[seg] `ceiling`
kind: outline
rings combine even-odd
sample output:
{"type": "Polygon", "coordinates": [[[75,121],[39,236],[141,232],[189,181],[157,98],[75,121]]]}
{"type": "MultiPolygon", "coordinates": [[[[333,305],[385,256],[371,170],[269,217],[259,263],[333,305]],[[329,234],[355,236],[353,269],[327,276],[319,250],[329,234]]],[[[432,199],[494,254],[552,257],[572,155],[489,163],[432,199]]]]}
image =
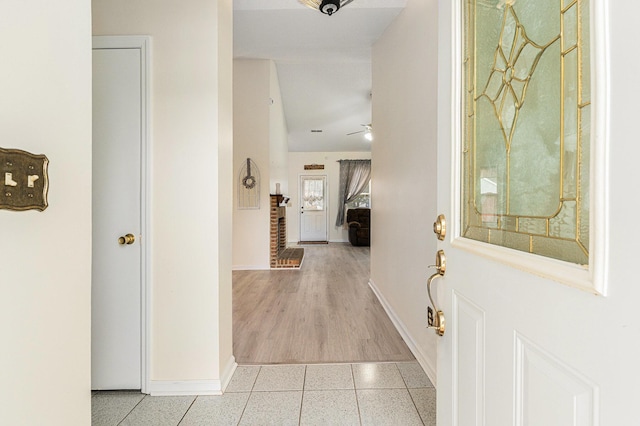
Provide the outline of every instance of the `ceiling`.
{"type": "Polygon", "coordinates": [[[234,0],[234,58],[272,59],[276,63],[289,135],[289,151],[323,152],[328,151],[370,151],[370,144],[361,132],[347,137],[347,133],[363,130],[362,125],[371,123],[371,47],[406,5],[407,0],[355,0],[330,17],[301,4],[296,0],[234,0]]]}

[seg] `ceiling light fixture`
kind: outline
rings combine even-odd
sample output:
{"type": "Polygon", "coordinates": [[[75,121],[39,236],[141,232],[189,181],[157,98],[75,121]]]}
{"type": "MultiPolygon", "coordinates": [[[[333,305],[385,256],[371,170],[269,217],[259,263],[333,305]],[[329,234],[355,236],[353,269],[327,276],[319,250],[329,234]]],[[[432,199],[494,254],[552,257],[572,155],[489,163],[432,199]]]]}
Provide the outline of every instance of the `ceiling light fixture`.
{"type": "Polygon", "coordinates": [[[303,4],[313,9],[318,10],[324,14],[331,16],[336,12],[342,7],[352,2],[354,0],[298,0],[303,4]]]}
{"type": "Polygon", "coordinates": [[[371,141],[373,140],[373,136],[371,131],[369,128],[366,132],[365,130],[364,136],[366,140],[371,141]]]}

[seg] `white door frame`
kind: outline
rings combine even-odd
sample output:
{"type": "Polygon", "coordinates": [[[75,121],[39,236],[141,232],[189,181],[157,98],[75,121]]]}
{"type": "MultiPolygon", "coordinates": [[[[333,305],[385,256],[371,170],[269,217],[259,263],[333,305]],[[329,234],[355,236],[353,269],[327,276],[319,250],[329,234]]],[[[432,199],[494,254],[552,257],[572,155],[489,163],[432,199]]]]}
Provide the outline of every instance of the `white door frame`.
{"type": "Polygon", "coordinates": [[[140,274],[141,302],[141,334],[140,338],[141,344],[141,393],[147,393],[150,381],[150,322],[151,288],[149,284],[151,275],[150,261],[151,257],[150,230],[150,197],[151,191],[150,166],[151,162],[150,157],[150,92],[151,38],[147,36],[92,36],[93,49],[140,49],[141,67],[141,87],[143,92],[141,96],[141,122],[140,190],[141,198],[140,202],[141,256],[140,274]]]}

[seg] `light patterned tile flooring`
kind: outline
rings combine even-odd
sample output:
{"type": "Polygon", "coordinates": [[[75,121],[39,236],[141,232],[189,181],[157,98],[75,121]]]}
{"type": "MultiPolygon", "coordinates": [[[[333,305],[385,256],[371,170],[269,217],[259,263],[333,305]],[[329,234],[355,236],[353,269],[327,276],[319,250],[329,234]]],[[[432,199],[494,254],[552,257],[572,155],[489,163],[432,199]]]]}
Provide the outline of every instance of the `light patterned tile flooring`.
{"type": "Polygon", "coordinates": [[[417,361],[396,363],[372,363],[348,364],[239,366],[223,396],[205,396],[153,397],[134,392],[95,392],[92,398],[92,426],[138,425],[166,426],[233,425],[403,425],[436,425],[436,391],[417,361]]]}

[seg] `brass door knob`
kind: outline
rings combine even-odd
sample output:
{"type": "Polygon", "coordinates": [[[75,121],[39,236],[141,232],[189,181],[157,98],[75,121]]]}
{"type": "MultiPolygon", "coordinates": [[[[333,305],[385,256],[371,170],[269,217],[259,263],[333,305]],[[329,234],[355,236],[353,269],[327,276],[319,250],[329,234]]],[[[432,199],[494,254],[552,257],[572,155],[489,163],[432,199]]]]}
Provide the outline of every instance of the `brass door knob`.
{"type": "Polygon", "coordinates": [[[124,236],[122,236],[118,238],[118,243],[121,245],[130,245],[134,243],[135,241],[135,236],[132,234],[127,234],[124,236]]]}

